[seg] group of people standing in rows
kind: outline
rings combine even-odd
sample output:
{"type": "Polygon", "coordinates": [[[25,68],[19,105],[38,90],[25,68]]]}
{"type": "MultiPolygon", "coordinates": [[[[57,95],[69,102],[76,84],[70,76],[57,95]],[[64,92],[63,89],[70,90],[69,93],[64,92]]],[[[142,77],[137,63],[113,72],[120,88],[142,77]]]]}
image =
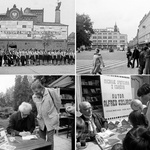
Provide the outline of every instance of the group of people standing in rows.
{"type": "Polygon", "coordinates": [[[0,66],[21,66],[38,65],[71,65],[75,64],[75,53],[71,49],[67,50],[48,50],[46,51],[42,49],[26,49],[28,50],[22,49],[23,50],[16,49],[10,50],[0,49],[0,66]]]}
{"type": "Polygon", "coordinates": [[[150,74],[150,49],[147,44],[146,46],[138,49],[139,48],[135,47],[133,52],[131,51],[129,47],[128,48],[126,55],[127,55],[127,67],[130,67],[130,65],[132,69],[133,67],[134,69],[135,61],[137,61],[137,66],[135,67],[139,68],[138,70],[138,74],[150,74]]]}

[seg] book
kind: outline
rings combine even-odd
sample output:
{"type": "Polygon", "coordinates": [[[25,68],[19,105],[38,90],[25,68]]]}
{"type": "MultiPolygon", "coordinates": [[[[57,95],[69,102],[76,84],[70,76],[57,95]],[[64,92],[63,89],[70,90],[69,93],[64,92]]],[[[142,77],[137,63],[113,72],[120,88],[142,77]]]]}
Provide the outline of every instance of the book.
{"type": "Polygon", "coordinates": [[[35,135],[28,135],[26,136],[22,136],[22,140],[28,140],[37,139],[39,138],[35,135]]]}

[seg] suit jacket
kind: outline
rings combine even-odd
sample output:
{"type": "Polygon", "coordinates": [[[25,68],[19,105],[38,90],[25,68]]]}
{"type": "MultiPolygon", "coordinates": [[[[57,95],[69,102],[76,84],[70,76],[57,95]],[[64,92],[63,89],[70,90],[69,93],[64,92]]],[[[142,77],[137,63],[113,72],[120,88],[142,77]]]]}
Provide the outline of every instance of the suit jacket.
{"type": "MultiPolygon", "coordinates": [[[[96,127],[97,132],[101,132],[101,128],[106,128],[107,129],[108,127],[108,123],[106,119],[102,117],[103,116],[99,113],[97,113],[93,112],[92,115],[92,119],[97,128],[96,127]]],[[[85,130],[83,134],[87,134],[88,132],[88,123],[86,121],[86,117],[85,119],[84,115],[79,116],[85,121],[85,130]]],[[[91,137],[87,138],[87,141],[92,141],[96,138],[94,137],[91,137]]]]}
{"type": "Polygon", "coordinates": [[[7,131],[10,135],[12,132],[16,134],[14,135],[19,135],[19,132],[26,131],[28,131],[32,133],[35,127],[35,118],[33,113],[31,111],[30,115],[29,115],[25,118],[23,119],[21,116],[21,112],[17,111],[19,112],[16,112],[10,116],[8,128],[7,126],[7,131]]]}
{"type": "Polygon", "coordinates": [[[39,98],[35,95],[32,96],[33,100],[36,105],[38,113],[37,118],[38,123],[41,130],[44,130],[45,125],[47,129],[47,131],[50,131],[58,127],[59,123],[59,115],[56,108],[50,95],[49,96],[49,92],[48,90],[50,90],[50,91],[52,96],[54,100],[59,101],[55,99],[59,99],[58,95],[56,94],[54,90],[51,90],[50,89],[46,88],[45,87],[45,91],[43,97],[44,98],[39,98]]]}

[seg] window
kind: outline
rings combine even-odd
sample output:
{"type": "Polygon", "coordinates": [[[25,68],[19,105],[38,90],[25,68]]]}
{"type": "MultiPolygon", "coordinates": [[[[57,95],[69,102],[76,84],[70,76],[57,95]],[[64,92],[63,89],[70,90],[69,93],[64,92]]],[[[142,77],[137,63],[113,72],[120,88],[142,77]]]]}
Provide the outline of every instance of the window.
{"type": "Polygon", "coordinates": [[[0,27],[1,29],[1,24],[0,27]]]}
{"type": "Polygon", "coordinates": [[[103,35],[107,35],[106,31],[105,33],[104,31],[103,35]]]}
{"type": "Polygon", "coordinates": [[[108,43],[112,43],[112,40],[108,40],[108,43]]]}
{"type": "Polygon", "coordinates": [[[103,36],[103,39],[107,39],[107,36],[103,36]]]}
{"type": "Polygon", "coordinates": [[[112,35],[112,33],[108,33],[108,35],[112,35]]]}
{"type": "Polygon", "coordinates": [[[93,36],[93,39],[97,39],[97,37],[95,36],[93,36]]]}
{"type": "Polygon", "coordinates": [[[93,40],[93,43],[96,43],[96,40],[93,40]]]}
{"type": "Polygon", "coordinates": [[[26,25],[22,25],[22,28],[26,28],[27,26],[26,25]]]}
{"type": "Polygon", "coordinates": [[[103,43],[107,43],[107,40],[103,40],[103,43]]]}
{"type": "Polygon", "coordinates": [[[102,37],[100,36],[98,36],[98,39],[102,39],[102,37]]]}
{"type": "Polygon", "coordinates": [[[117,36],[113,36],[113,39],[117,39],[117,36]]]}
{"type": "Polygon", "coordinates": [[[98,43],[101,43],[103,41],[99,40],[98,39],[98,43]]]}
{"type": "Polygon", "coordinates": [[[117,40],[113,40],[114,43],[117,43],[117,40]]]}
{"type": "Polygon", "coordinates": [[[125,40],[120,40],[120,43],[125,43],[125,40]]]}
{"type": "Polygon", "coordinates": [[[120,39],[125,39],[125,37],[124,36],[120,36],[120,39]]]}
{"type": "Polygon", "coordinates": [[[112,39],[112,36],[108,36],[108,39],[112,39]]]}

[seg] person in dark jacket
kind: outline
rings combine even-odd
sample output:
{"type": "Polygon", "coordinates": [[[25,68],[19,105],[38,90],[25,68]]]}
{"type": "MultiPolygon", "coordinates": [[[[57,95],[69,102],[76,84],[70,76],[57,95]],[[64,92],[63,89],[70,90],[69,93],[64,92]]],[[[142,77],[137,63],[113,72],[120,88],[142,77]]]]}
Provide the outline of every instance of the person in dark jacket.
{"type": "Polygon", "coordinates": [[[133,61],[132,68],[134,68],[134,65],[136,59],[137,61],[137,66],[136,66],[138,69],[139,61],[139,51],[135,46],[134,51],[132,57],[133,61]]]}
{"type": "Polygon", "coordinates": [[[35,127],[35,118],[33,113],[31,113],[32,108],[31,104],[27,103],[28,102],[23,102],[19,107],[19,111],[16,112],[10,116],[9,124],[8,125],[7,130],[8,134],[12,134],[16,136],[20,135],[21,136],[29,135],[34,131],[35,127]]]}
{"type": "MultiPolygon", "coordinates": [[[[98,132],[104,132],[108,127],[108,123],[106,119],[102,117],[103,116],[99,113],[96,113],[92,111],[92,107],[90,103],[88,102],[84,102],[86,101],[82,102],[79,104],[80,112],[83,114],[80,116],[85,122],[85,130],[83,134],[87,135],[86,136],[86,141],[91,141],[95,140],[95,137],[98,132]]],[[[81,139],[76,139],[79,140],[81,139]]]]}
{"type": "Polygon", "coordinates": [[[130,64],[132,66],[131,60],[132,54],[132,53],[129,47],[128,46],[127,54],[126,52],[127,60],[127,67],[130,67],[130,64]]]}
{"type": "Polygon", "coordinates": [[[146,47],[142,48],[142,49],[139,55],[139,67],[138,72],[139,74],[143,74],[143,71],[145,67],[146,57],[146,50],[149,48],[146,47]]]}

